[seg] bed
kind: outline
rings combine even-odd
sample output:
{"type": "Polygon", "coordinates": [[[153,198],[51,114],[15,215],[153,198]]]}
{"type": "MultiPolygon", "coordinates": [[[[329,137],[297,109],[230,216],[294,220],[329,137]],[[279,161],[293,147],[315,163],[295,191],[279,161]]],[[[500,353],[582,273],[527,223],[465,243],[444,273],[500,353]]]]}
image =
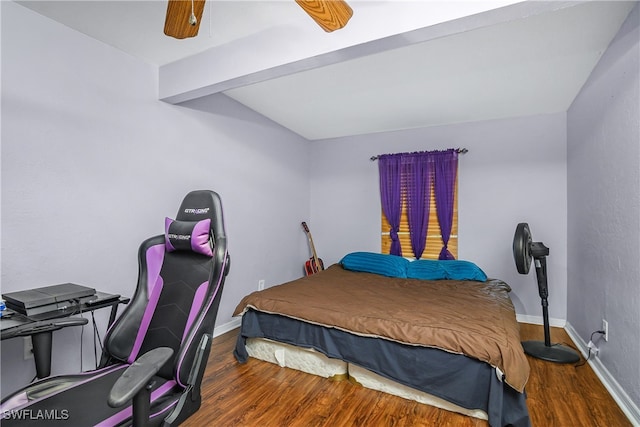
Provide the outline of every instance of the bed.
{"type": "Polygon", "coordinates": [[[530,426],[524,387],[529,377],[529,366],[521,345],[514,307],[509,297],[510,286],[499,280],[452,280],[445,274],[441,280],[424,280],[421,275],[404,274],[408,264],[391,273],[383,264],[373,262],[373,268],[349,269],[344,260],[322,272],[247,295],[237,307],[233,315],[243,315],[234,355],[241,364],[252,357],[333,379],[347,378],[361,385],[489,421],[490,426],[530,426]],[[382,274],[375,270],[382,265],[382,274]]]}

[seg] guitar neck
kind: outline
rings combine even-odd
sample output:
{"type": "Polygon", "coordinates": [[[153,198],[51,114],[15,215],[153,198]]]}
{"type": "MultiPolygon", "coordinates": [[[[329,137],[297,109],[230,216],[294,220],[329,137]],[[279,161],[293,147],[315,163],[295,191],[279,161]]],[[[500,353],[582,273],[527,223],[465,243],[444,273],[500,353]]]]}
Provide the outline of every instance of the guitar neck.
{"type": "Polygon", "coordinates": [[[313,258],[317,267],[320,268],[319,266],[320,266],[317,254],[314,246],[312,237],[310,233],[308,233],[308,237],[310,245],[312,252],[313,258]]]}
{"type": "Polygon", "coordinates": [[[309,241],[314,261],[317,268],[320,269],[320,265],[313,241],[312,236],[306,222],[302,222],[302,225],[305,232],[309,241]]]}

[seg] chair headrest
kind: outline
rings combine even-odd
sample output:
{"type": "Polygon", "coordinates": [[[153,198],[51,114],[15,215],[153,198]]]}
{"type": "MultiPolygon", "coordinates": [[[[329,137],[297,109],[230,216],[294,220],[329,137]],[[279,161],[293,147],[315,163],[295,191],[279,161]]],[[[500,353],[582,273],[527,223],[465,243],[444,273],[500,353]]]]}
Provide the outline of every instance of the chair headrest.
{"type": "Polygon", "coordinates": [[[175,219],[165,218],[165,242],[167,251],[186,250],[209,256],[213,255],[212,250],[214,243],[213,239],[224,237],[224,230],[221,205],[219,197],[215,192],[207,190],[197,190],[189,193],[183,200],[175,219]]]}
{"type": "Polygon", "coordinates": [[[185,221],[198,221],[209,218],[213,221],[217,215],[221,215],[219,196],[215,192],[207,190],[197,190],[187,194],[183,200],[179,210],[176,216],[176,220],[185,221]]]}

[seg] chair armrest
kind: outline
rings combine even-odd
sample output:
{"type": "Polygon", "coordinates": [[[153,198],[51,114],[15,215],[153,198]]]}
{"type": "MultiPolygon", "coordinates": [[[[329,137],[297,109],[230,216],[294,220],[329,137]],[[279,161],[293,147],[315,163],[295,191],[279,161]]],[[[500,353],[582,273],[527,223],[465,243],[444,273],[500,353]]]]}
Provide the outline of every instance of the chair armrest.
{"type": "Polygon", "coordinates": [[[169,359],[174,353],[173,349],[166,347],[159,347],[144,354],[125,370],[121,377],[116,381],[111,390],[109,395],[108,402],[109,406],[116,408],[121,406],[131,399],[141,390],[146,387],[150,380],[169,359]]]}

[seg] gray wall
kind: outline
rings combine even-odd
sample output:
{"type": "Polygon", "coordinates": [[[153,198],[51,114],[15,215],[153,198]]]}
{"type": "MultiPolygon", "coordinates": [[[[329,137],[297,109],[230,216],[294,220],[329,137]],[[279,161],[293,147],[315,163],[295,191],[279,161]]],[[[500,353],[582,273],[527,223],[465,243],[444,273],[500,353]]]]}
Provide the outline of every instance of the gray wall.
{"type": "MultiPolygon", "coordinates": [[[[206,112],[164,104],[157,100],[157,69],[119,51],[54,22],[12,2],[2,1],[2,233],[2,292],[75,281],[101,290],[131,296],[137,277],[137,247],[144,238],[163,233],[164,216],[174,217],[184,194],[193,189],[212,189],[220,193],[223,203],[232,263],[216,325],[232,323],[231,313],[241,298],[257,288],[258,279],[266,279],[267,286],[301,276],[308,249],[299,221],[309,218],[308,169],[308,147],[306,141],[224,96],[215,97],[206,105],[190,105],[206,112]]],[[[22,360],[22,338],[2,342],[2,395],[30,381],[35,374],[33,361],[22,360]]],[[[80,328],[71,328],[54,333],[53,373],[76,372],[80,367],[80,328]]],[[[90,326],[84,332],[84,369],[92,367],[94,358],[90,326]]],[[[107,309],[96,313],[103,333],[107,309]]]]}
{"type": "Polygon", "coordinates": [[[602,318],[609,322],[609,342],[598,341],[600,359],[606,368],[627,392],[636,405],[640,406],[640,287],[640,90],[639,82],[640,53],[639,9],[637,4],[568,111],[568,280],[567,320],[586,343],[592,331],[600,330],[602,318]]]}

